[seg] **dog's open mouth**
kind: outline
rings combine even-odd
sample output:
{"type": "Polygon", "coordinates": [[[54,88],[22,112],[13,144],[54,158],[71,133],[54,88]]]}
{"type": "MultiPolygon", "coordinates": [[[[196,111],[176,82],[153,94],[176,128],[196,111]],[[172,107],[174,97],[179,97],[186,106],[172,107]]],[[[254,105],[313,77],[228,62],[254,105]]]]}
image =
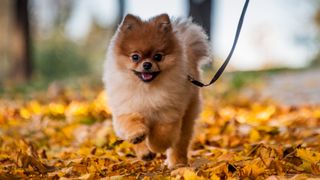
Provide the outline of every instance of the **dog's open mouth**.
{"type": "Polygon", "coordinates": [[[151,72],[140,72],[133,70],[134,74],[138,76],[143,82],[150,82],[156,78],[160,72],[161,71],[151,72]]]}

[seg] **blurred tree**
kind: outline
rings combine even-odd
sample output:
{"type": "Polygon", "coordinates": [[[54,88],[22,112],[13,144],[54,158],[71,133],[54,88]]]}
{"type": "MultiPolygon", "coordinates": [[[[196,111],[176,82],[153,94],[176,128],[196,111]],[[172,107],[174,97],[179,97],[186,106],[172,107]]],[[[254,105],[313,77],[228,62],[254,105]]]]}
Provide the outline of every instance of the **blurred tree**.
{"type": "Polygon", "coordinates": [[[9,52],[10,48],[9,46],[11,39],[9,35],[10,29],[10,21],[11,9],[10,11],[11,4],[10,0],[4,0],[0,1],[0,49],[0,87],[1,89],[1,84],[7,77],[10,64],[9,63],[9,52]]]}
{"type": "Polygon", "coordinates": [[[63,29],[67,23],[71,15],[74,10],[74,7],[77,5],[75,4],[80,2],[79,1],[71,0],[51,0],[52,5],[54,5],[56,6],[56,10],[57,12],[54,19],[54,27],[58,29],[54,29],[60,31],[59,27],[60,28],[63,29]]]}
{"type": "Polygon", "coordinates": [[[126,4],[125,5],[125,0],[118,0],[118,13],[117,17],[118,17],[116,24],[117,22],[116,27],[121,23],[121,22],[123,18],[126,4]]]}
{"type": "Polygon", "coordinates": [[[30,79],[33,71],[32,65],[31,52],[31,47],[30,28],[29,23],[28,0],[15,0],[13,4],[14,21],[13,28],[14,35],[12,37],[12,59],[13,61],[12,76],[15,81],[20,82],[30,79]]]}
{"type": "Polygon", "coordinates": [[[90,72],[90,65],[88,61],[87,53],[88,53],[85,49],[81,49],[77,43],[70,41],[66,38],[62,36],[57,35],[50,38],[37,44],[37,46],[35,49],[35,57],[34,55],[35,63],[35,74],[43,80],[48,81],[52,81],[60,79],[65,79],[67,78],[84,76],[90,72]]]}
{"type": "MultiPolygon", "coordinates": [[[[320,0],[315,0],[315,4],[317,8],[314,18],[315,24],[317,25],[318,29],[318,34],[319,34],[320,34],[320,0]]],[[[317,55],[311,63],[310,66],[312,67],[316,66],[320,66],[320,53],[319,51],[317,55]]],[[[319,38],[319,35],[318,35],[318,37],[319,38]]],[[[320,39],[317,40],[320,41],[318,40],[320,39]]]]}
{"type": "Polygon", "coordinates": [[[209,39],[210,39],[211,34],[212,10],[212,6],[213,8],[215,4],[215,0],[189,0],[189,16],[191,16],[195,22],[196,22],[202,26],[205,30],[208,35],[209,39]]]}

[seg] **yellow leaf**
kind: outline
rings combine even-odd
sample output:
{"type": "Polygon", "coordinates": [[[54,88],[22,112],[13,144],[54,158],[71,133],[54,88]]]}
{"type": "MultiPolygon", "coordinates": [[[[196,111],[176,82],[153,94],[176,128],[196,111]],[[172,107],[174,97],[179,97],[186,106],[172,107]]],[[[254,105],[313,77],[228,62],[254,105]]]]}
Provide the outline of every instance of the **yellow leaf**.
{"type": "Polygon", "coordinates": [[[311,173],[311,163],[308,161],[303,161],[303,163],[302,164],[298,166],[298,168],[302,168],[305,172],[311,173]]]}
{"type": "Polygon", "coordinates": [[[42,110],[41,106],[39,102],[35,100],[32,100],[28,105],[28,110],[29,108],[31,112],[35,114],[40,114],[42,110]]]}
{"type": "Polygon", "coordinates": [[[201,114],[201,119],[205,122],[212,118],[213,116],[214,118],[214,114],[213,107],[208,105],[206,106],[204,106],[204,108],[201,114]]]}
{"type": "Polygon", "coordinates": [[[304,149],[297,149],[297,156],[304,160],[308,161],[312,163],[316,163],[320,161],[320,153],[318,152],[308,150],[304,149]]]}
{"type": "Polygon", "coordinates": [[[101,147],[107,143],[110,143],[112,141],[116,141],[116,136],[115,136],[113,131],[112,122],[110,121],[105,121],[103,126],[96,132],[95,143],[96,146],[101,147]]]}
{"type": "MultiPolygon", "coordinates": [[[[309,175],[303,174],[298,174],[290,178],[290,180],[304,180],[309,179],[309,180],[313,179],[308,176],[309,175]]],[[[316,177],[314,180],[317,179],[316,177]]]]}
{"type": "Polygon", "coordinates": [[[21,108],[20,111],[20,116],[25,119],[30,119],[31,117],[31,113],[25,108],[21,108]]]}
{"type": "Polygon", "coordinates": [[[241,171],[244,177],[245,176],[257,176],[265,172],[265,168],[266,169],[263,163],[260,159],[255,159],[251,161],[248,161],[246,165],[241,169],[241,171]]]}
{"type": "Polygon", "coordinates": [[[66,110],[66,114],[69,116],[87,116],[88,114],[88,104],[80,102],[79,102],[73,101],[75,102],[71,102],[66,110]]]}
{"type": "Polygon", "coordinates": [[[314,118],[320,118],[320,108],[316,109],[315,109],[313,113],[314,118]]]}
{"type": "Polygon", "coordinates": [[[85,156],[89,154],[90,154],[91,150],[91,147],[83,147],[79,148],[80,149],[76,152],[80,155],[81,155],[85,156]]]}
{"type": "Polygon", "coordinates": [[[220,180],[221,178],[215,174],[213,174],[210,178],[210,180],[220,180]]]}
{"type": "Polygon", "coordinates": [[[105,91],[101,91],[97,97],[93,102],[93,105],[95,109],[97,109],[101,110],[101,109],[105,111],[109,114],[111,114],[111,110],[109,108],[107,104],[107,98],[106,93],[105,91]]]}
{"type": "Polygon", "coordinates": [[[188,170],[184,172],[183,176],[185,180],[200,180],[204,179],[204,178],[197,176],[195,172],[190,170],[188,170]]]}
{"type": "Polygon", "coordinates": [[[236,113],[235,109],[232,107],[224,107],[226,108],[222,108],[219,112],[220,115],[226,119],[231,119],[235,117],[236,113]]]}
{"type": "Polygon", "coordinates": [[[4,113],[0,111],[0,124],[4,124],[5,122],[5,118],[3,114],[4,114],[4,113]]]}
{"type": "Polygon", "coordinates": [[[77,178],[77,179],[82,180],[86,180],[91,179],[89,178],[93,176],[89,173],[88,173],[86,174],[85,174],[77,178]]]}
{"type": "Polygon", "coordinates": [[[269,105],[269,106],[257,108],[260,109],[256,111],[258,111],[256,115],[257,120],[261,121],[265,121],[269,120],[271,116],[275,113],[276,109],[275,106],[269,105]]]}
{"type": "Polygon", "coordinates": [[[47,108],[48,113],[55,116],[59,116],[64,115],[65,109],[66,109],[65,105],[56,103],[50,103],[48,107],[47,108]]]}
{"type": "Polygon", "coordinates": [[[171,172],[171,175],[174,176],[181,176],[186,180],[204,180],[204,178],[196,175],[196,174],[191,168],[185,167],[181,167],[183,168],[179,168],[171,172]]]}
{"type": "Polygon", "coordinates": [[[254,129],[253,128],[250,132],[249,136],[250,140],[250,142],[255,142],[259,140],[260,140],[261,137],[258,131],[254,129]]]}

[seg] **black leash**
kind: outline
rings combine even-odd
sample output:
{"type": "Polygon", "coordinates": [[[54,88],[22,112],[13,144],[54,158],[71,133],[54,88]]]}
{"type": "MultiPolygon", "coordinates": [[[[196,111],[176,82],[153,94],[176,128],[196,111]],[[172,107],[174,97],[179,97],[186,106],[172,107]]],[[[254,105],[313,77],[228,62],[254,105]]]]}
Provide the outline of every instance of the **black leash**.
{"type": "Polygon", "coordinates": [[[232,56],[238,41],[238,40],[241,30],[244,19],[247,9],[248,5],[250,0],[246,0],[246,1],[243,8],[238,24],[237,29],[232,47],[226,59],[222,65],[218,70],[212,79],[208,84],[203,84],[203,83],[199,81],[194,79],[192,76],[188,75],[188,80],[195,85],[201,87],[205,87],[210,85],[217,81],[218,79],[222,74],[229,62],[232,56]]]}

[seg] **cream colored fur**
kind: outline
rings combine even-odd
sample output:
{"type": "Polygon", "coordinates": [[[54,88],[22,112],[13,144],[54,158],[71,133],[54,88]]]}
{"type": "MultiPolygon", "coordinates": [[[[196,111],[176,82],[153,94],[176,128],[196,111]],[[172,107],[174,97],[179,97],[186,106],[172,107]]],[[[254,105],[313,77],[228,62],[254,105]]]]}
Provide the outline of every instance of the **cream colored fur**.
{"type": "MultiPolygon", "coordinates": [[[[193,130],[194,121],[199,114],[201,105],[199,88],[192,84],[187,79],[187,75],[190,74],[196,78],[200,78],[199,71],[199,61],[209,57],[209,48],[206,36],[201,27],[195,24],[189,19],[179,19],[175,20],[171,20],[172,27],[175,34],[178,39],[183,52],[179,58],[183,58],[179,65],[175,66],[167,72],[161,73],[154,82],[147,83],[131,80],[134,78],[131,72],[121,70],[117,67],[116,62],[117,57],[114,53],[115,43],[119,30],[116,33],[112,39],[108,49],[107,57],[105,62],[103,79],[108,98],[108,103],[113,114],[113,123],[115,132],[120,138],[131,141],[136,138],[146,134],[146,139],[142,142],[153,152],[167,152],[167,161],[170,168],[187,163],[187,153],[193,130]]],[[[178,58],[170,56],[166,58],[178,58]]]]}

